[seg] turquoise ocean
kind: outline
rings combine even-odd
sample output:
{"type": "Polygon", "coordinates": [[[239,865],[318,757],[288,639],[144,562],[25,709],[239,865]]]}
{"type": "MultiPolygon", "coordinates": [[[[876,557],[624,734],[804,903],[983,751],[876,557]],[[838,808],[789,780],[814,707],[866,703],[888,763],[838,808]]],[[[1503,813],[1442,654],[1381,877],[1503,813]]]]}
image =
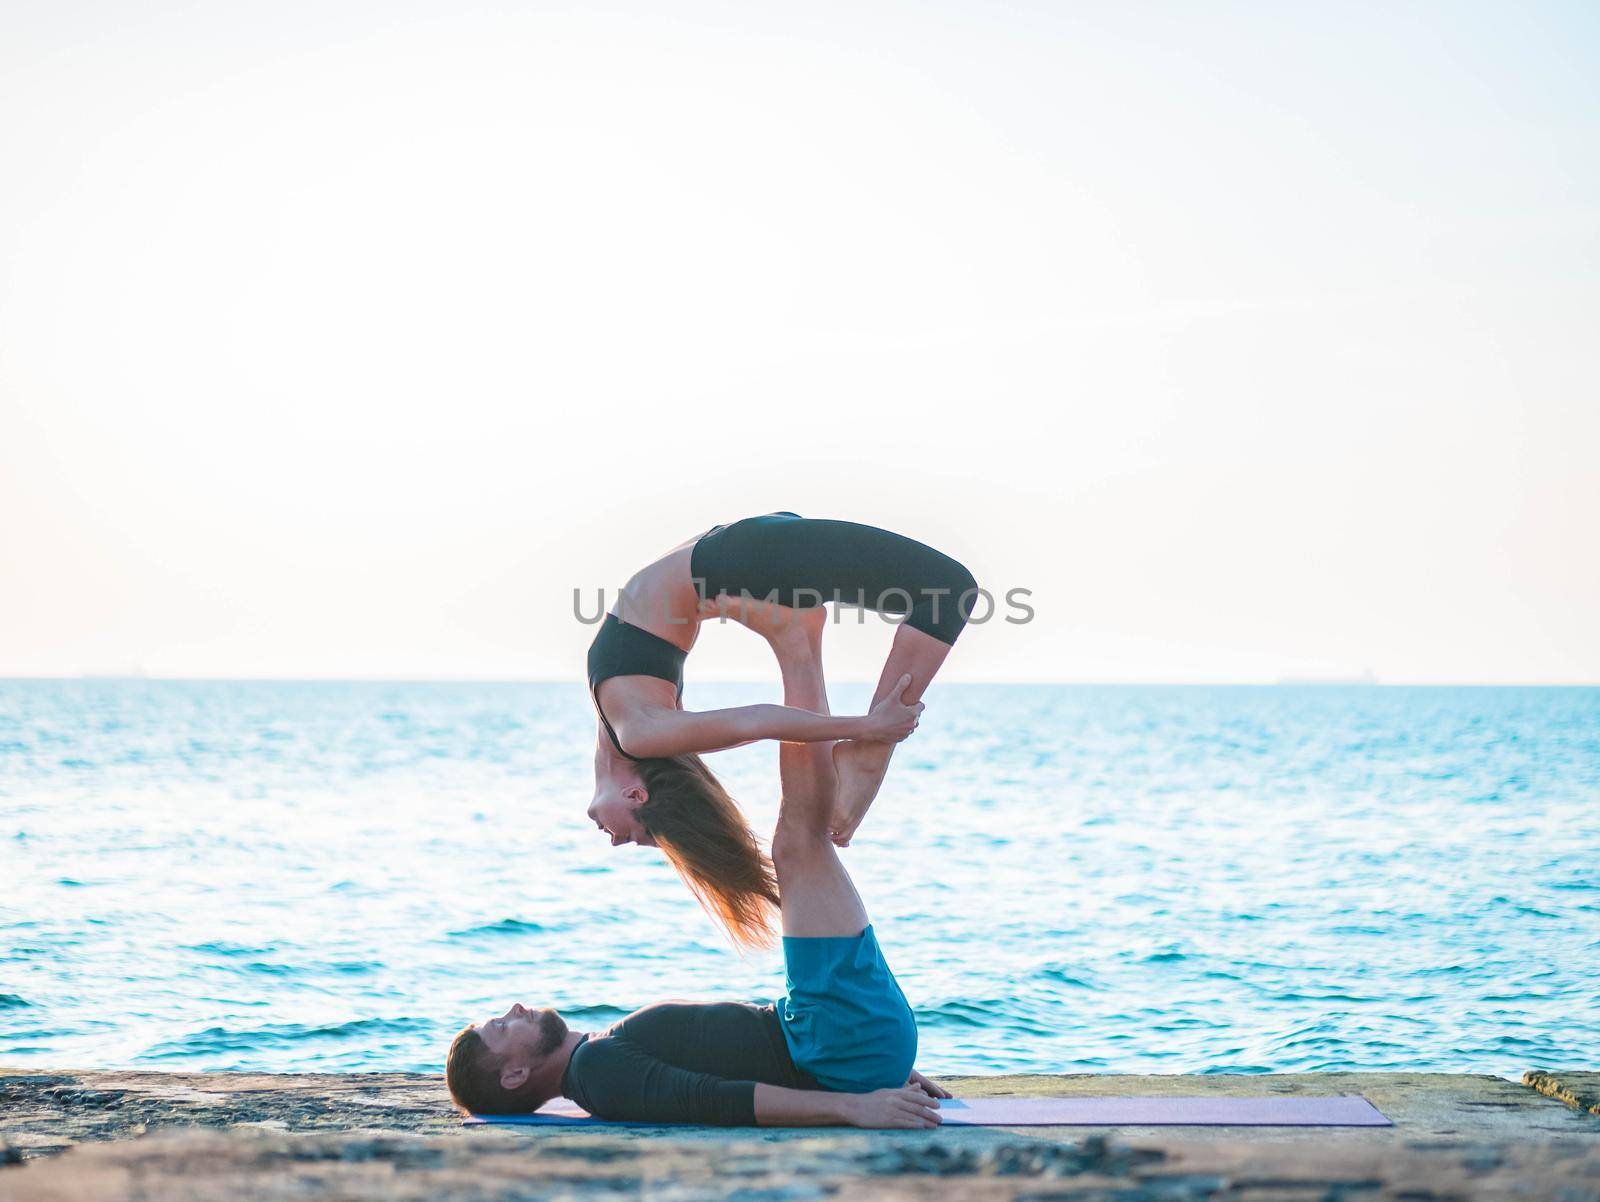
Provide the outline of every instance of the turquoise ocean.
{"type": "MultiPolygon", "coordinates": [[[[1600,1044],[1600,689],[1518,688],[1019,686],[936,684],[920,732],[900,748],[879,801],[846,858],[919,1021],[927,1072],[1253,1072],[1337,1069],[1485,1071],[1591,1063],[1600,1044]]],[[[771,1000],[783,987],[778,953],[736,954],[654,850],[613,847],[587,820],[595,720],[581,684],[60,681],[0,681],[0,1064],[94,1068],[437,1071],[455,1030],[514,1001],[557,1006],[576,1028],[595,1028],[658,998],[771,1000]]],[[[711,757],[763,834],[776,811],[776,748],[765,744],[711,757]]],[[[693,708],[777,698],[765,686],[691,684],[693,708]]],[[[863,705],[865,686],[835,686],[837,712],[863,705]]]]}

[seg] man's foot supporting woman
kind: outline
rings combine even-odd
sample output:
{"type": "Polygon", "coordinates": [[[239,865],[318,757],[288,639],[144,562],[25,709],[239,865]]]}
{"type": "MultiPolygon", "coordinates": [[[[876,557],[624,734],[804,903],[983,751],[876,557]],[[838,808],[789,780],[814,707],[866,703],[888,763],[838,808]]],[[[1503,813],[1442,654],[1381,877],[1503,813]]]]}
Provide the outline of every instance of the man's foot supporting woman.
{"type": "MultiPolygon", "coordinates": [[[[895,744],[844,739],[833,746],[833,761],[838,780],[838,797],[832,821],[833,842],[840,847],[847,847],[875,798],[885,776],[895,744]]],[[[913,627],[902,624],[897,632],[873,698],[873,706],[896,693],[905,704],[916,705],[951,649],[951,645],[913,627]]]]}
{"type": "MultiPolygon", "coordinates": [[[[865,817],[884,780],[895,744],[888,741],[842,740],[832,744],[832,765],[837,778],[837,793],[830,822],[832,841],[845,848],[865,817]]],[[[758,601],[726,601],[722,613],[766,639],[782,666],[805,672],[809,660],[817,660],[816,669],[820,673],[821,643],[827,620],[825,608],[792,609],[758,601]]],[[[951,645],[907,624],[899,627],[872,701],[873,708],[891,697],[917,709],[922,694],[951,650],[951,645]]],[[[821,701],[822,712],[827,712],[825,695],[821,701]]]]}
{"type": "Polygon", "coordinates": [[[837,847],[847,847],[881,786],[893,752],[895,744],[857,740],[842,740],[833,745],[833,764],[839,783],[839,799],[832,818],[832,838],[837,847]]]}

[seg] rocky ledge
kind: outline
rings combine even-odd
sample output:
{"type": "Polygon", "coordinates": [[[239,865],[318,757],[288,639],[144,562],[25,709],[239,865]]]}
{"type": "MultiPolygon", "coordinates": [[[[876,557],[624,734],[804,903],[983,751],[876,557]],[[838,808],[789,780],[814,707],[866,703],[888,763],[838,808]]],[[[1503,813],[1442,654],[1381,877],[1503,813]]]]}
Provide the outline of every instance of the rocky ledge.
{"type": "Polygon", "coordinates": [[[461,1128],[436,1076],[396,1074],[304,1075],[0,1071],[0,1202],[240,1199],[428,1199],[589,1199],[730,1200],[889,1199],[1065,1202],[1199,1202],[1203,1200],[1553,1199],[1600,1202],[1600,1119],[1579,1104],[1594,1095],[1597,1073],[1530,1073],[1524,1085],[1494,1077],[1435,1074],[1332,1074],[1189,1077],[1036,1076],[951,1079],[962,1095],[1363,1093],[1397,1124],[1385,1129],[1118,1128],[947,1129],[935,1132],[519,1128],[461,1128]]]}
{"type": "Polygon", "coordinates": [[[1523,1083],[1578,1110],[1600,1117],[1600,1072],[1563,1071],[1557,1072],[1534,1070],[1523,1074],[1523,1083]]]}

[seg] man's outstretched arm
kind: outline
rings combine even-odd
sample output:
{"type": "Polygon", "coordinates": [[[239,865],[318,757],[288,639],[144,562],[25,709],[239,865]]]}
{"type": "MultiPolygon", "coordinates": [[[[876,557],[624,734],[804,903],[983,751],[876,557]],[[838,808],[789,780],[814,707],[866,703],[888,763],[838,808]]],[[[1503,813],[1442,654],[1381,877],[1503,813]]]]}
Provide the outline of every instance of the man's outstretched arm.
{"type": "Polygon", "coordinates": [[[866,1128],[930,1128],[940,1125],[941,1119],[936,1102],[918,1086],[856,1094],[792,1089],[758,1083],[755,1088],[754,1104],[757,1124],[764,1126],[830,1126],[847,1125],[866,1128]]]}
{"type": "Polygon", "coordinates": [[[628,1040],[608,1039],[587,1047],[572,1097],[598,1118],[616,1121],[687,1123],[721,1126],[835,1126],[920,1128],[938,1124],[937,1102],[916,1085],[861,1094],[794,1089],[745,1080],[732,1080],[669,1065],[628,1040]]]}

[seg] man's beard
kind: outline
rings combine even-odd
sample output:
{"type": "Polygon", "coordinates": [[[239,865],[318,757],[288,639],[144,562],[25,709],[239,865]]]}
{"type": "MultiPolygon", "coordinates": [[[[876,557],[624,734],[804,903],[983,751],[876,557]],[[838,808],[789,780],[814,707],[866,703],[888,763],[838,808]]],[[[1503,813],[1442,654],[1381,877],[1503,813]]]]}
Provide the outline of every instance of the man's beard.
{"type": "Polygon", "coordinates": [[[539,1042],[535,1055],[542,1058],[554,1052],[567,1038],[569,1031],[565,1022],[559,1014],[552,1010],[539,1013],[539,1042]]]}

